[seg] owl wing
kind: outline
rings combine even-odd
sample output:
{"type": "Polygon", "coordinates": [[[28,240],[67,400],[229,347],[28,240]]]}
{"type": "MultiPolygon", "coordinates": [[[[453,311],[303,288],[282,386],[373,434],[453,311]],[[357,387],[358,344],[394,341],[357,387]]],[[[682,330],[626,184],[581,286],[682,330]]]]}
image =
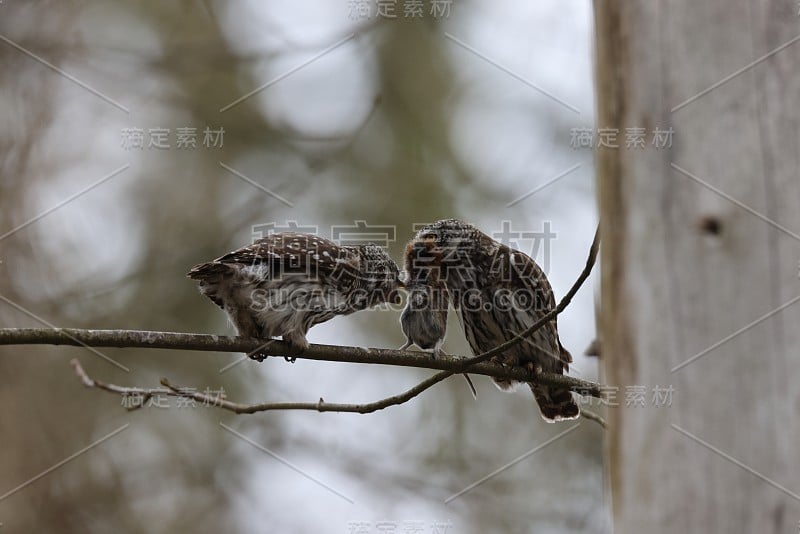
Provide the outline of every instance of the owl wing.
{"type": "MultiPolygon", "coordinates": [[[[508,248],[507,252],[510,265],[508,271],[510,285],[513,290],[524,290],[523,294],[530,295],[531,300],[529,308],[530,312],[523,315],[521,322],[526,330],[543,316],[556,308],[554,293],[547,277],[539,265],[528,255],[519,251],[508,248]]],[[[572,362],[572,356],[561,344],[558,337],[557,324],[557,318],[554,318],[545,325],[540,330],[551,343],[550,344],[558,354],[551,355],[563,362],[563,369],[568,371],[568,364],[572,362]]]]}
{"type": "Polygon", "coordinates": [[[360,261],[357,251],[350,247],[339,246],[327,239],[311,234],[304,234],[287,232],[272,234],[253,243],[224,255],[210,262],[198,265],[192,268],[186,276],[198,280],[206,280],[247,268],[254,270],[261,270],[265,279],[287,274],[305,274],[313,279],[357,277],[360,261]]]}

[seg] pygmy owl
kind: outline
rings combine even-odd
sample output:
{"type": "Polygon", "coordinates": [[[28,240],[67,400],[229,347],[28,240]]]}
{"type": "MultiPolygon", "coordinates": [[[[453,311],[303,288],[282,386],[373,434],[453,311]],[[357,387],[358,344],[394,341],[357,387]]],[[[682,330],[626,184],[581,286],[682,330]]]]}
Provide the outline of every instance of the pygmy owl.
{"type": "MultiPolygon", "coordinates": [[[[556,304],[551,286],[544,273],[532,258],[493,239],[468,223],[453,219],[435,222],[422,228],[406,249],[405,264],[423,265],[436,271],[435,277],[445,284],[473,354],[480,354],[514,338],[554,308],[556,304]]],[[[557,328],[557,322],[555,318],[513,347],[491,358],[494,362],[515,367],[524,367],[532,371],[563,374],[572,360],[570,353],[560,344],[557,328]]],[[[549,422],[578,418],[579,410],[569,389],[530,382],[530,386],[544,419],[549,422]]],[[[509,390],[515,384],[511,381],[495,379],[495,383],[503,390],[509,390]]]]}
{"type": "MultiPolygon", "coordinates": [[[[197,265],[186,276],[198,281],[200,291],[226,312],[240,336],[265,339],[281,336],[294,354],[308,347],[306,335],[311,327],[339,315],[346,315],[385,302],[399,303],[398,267],[383,249],[376,245],[340,246],[329,240],[312,234],[287,232],[272,234],[210,262],[197,265]]],[[[256,349],[250,356],[261,361],[267,356],[256,349]]]]}

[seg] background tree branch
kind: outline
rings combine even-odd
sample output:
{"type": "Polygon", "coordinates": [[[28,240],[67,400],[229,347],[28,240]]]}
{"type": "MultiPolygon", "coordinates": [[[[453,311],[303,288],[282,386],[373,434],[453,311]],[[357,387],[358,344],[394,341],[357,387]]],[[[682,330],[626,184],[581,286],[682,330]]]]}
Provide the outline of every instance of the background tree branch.
{"type": "MultiPolygon", "coordinates": [[[[127,409],[131,411],[141,408],[153,397],[166,396],[187,398],[200,402],[205,406],[214,406],[240,414],[249,414],[266,411],[287,410],[303,410],[323,412],[334,412],[366,414],[406,402],[442,380],[441,373],[435,375],[400,394],[384,398],[373,402],[361,404],[339,403],[327,403],[322,397],[316,402],[281,402],[248,404],[229,401],[223,394],[200,392],[193,388],[174,385],[164,377],[160,381],[164,388],[145,388],[120,386],[93,379],[84,370],[76,358],[70,362],[78,376],[86,387],[99,389],[125,397],[129,397],[136,402],[128,403],[127,409]]],[[[581,414],[584,418],[594,421],[606,429],[606,422],[600,415],[582,408],[581,414]]]]}

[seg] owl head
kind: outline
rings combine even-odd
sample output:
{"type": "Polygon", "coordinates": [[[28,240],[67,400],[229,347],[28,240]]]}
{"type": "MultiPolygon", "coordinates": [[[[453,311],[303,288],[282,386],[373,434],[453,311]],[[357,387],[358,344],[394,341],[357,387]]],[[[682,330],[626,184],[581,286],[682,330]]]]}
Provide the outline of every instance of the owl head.
{"type": "Polygon", "coordinates": [[[455,219],[446,219],[429,224],[419,230],[415,236],[407,246],[404,258],[404,269],[409,280],[418,280],[425,276],[444,281],[455,274],[464,277],[486,249],[491,239],[471,224],[455,219]]]}
{"type": "Polygon", "coordinates": [[[398,290],[403,285],[401,281],[398,266],[383,248],[371,243],[357,246],[360,260],[359,276],[361,285],[369,294],[375,295],[376,301],[399,304],[401,300],[398,290]]]}

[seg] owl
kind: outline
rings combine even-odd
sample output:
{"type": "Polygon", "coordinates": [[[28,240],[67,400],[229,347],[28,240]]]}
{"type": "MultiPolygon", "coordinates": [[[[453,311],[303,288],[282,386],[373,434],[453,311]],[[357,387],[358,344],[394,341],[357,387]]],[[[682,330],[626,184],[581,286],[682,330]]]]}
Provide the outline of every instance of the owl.
{"type": "MultiPolygon", "coordinates": [[[[306,335],[311,327],[340,315],[346,315],[383,303],[400,303],[399,289],[399,269],[389,255],[378,245],[340,246],[327,239],[311,234],[287,232],[273,234],[207,263],[195,265],[186,276],[198,282],[200,291],[226,312],[240,336],[263,339],[281,336],[293,354],[306,349],[309,344],[306,335]]],[[[261,362],[267,355],[257,350],[248,355],[261,362]]]]}
{"type": "MultiPolygon", "coordinates": [[[[556,306],[552,289],[544,273],[532,258],[493,239],[470,224],[449,218],[430,224],[420,229],[406,249],[405,264],[423,267],[436,273],[431,276],[445,285],[473,354],[483,353],[513,338],[533,324],[556,306]]],[[[563,374],[572,360],[570,353],[560,344],[555,318],[534,333],[502,353],[491,358],[493,362],[512,367],[524,367],[531,371],[563,374]]],[[[569,389],[529,382],[530,387],[544,419],[549,422],[577,418],[580,410],[569,389]]],[[[509,390],[516,384],[508,380],[495,379],[495,383],[503,390],[509,390]]]]}
{"type": "MultiPolygon", "coordinates": [[[[411,255],[407,253],[403,277],[405,286],[408,292],[407,304],[401,314],[400,321],[402,330],[406,338],[406,342],[399,350],[404,350],[413,344],[424,350],[432,349],[433,358],[444,355],[442,348],[446,335],[449,299],[446,285],[438,279],[438,270],[413,265],[411,261],[411,255]]],[[[477,391],[469,376],[463,375],[474,398],[477,398],[477,391]]]]}

